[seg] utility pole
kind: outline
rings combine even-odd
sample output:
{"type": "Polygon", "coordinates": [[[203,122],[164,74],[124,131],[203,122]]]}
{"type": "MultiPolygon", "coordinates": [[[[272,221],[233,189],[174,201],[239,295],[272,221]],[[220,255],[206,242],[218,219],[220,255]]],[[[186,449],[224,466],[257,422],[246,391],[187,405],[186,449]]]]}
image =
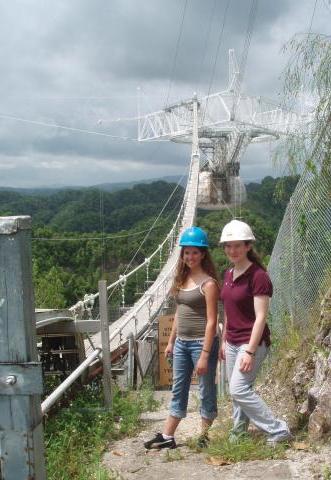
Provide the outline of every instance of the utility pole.
{"type": "Polygon", "coordinates": [[[37,355],[32,274],[31,245],[31,218],[27,216],[0,217],[0,478],[7,480],[46,480],[41,408],[42,378],[42,370],[37,355]]]}

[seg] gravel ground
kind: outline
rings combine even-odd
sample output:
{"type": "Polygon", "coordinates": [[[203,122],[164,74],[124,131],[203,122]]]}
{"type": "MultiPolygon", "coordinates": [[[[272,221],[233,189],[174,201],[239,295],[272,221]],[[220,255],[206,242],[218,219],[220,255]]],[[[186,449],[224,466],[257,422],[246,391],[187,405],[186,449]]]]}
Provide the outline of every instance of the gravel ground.
{"type": "MultiPolygon", "coordinates": [[[[129,480],[137,479],[152,480],[160,479],[173,480],[184,480],[197,478],[205,480],[217,479],[228,480],[242,480],[247,479],[262,480],[288,480],[292,479],[309,480],[317,480],[324,479],[322,472],[326,465],[331,465],[331,445],[303,451],[291,448],[287,452],[287,458],[283,460],[271,460],[244,462],[223,466],[216,466],[208,463],[208,456],[204,453],[197,453],[189,449],[186,442],[189,437],[198,436],[200,429],[200,418],[198,412],[197,390],[193,387],[190,396],[188,417],[179,425],[176,435],[177,449],[173,450],[148,451],[144,449],[143,442],[151,438],[155,432],[160,431],[168,413],[167,407],[170,397],[170,391],[155,392],[155,398],[160,401],[160,408],[155,412],[146,413],[142,417],[144,428],[136,437],[123,439],[111,444],[108,451],[104,456],[104,465],[114,472],[114,478],[129,480]]],[[[223,414],[229,415],[229,407],[224,409],[223,414]]]]}

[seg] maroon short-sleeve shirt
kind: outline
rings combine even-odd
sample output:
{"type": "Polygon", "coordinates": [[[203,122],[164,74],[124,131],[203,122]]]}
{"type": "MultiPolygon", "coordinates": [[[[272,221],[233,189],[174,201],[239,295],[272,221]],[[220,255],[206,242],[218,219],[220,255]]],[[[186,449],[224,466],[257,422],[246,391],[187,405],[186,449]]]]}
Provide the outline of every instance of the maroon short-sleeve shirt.
{"type": "MultiPolygon", "coordinates": [[[[227,317],[227,322],[226,341],[235,345],[241,345],[249,342],[253,326],[256,318],[254,308],[254,296],[260,296],[265,295],[271,297],[273,289],[269,274],[254,262],[245,272],[233,281],[233,267],[225,272],[223,285],[221,290],[220,297],[224,305],[224,309],[227,317]]],[[[266,346],[270,346],[270,331],[268,325],[266,325],[261,338],[260,344],[265,340],[266,346]]]]}

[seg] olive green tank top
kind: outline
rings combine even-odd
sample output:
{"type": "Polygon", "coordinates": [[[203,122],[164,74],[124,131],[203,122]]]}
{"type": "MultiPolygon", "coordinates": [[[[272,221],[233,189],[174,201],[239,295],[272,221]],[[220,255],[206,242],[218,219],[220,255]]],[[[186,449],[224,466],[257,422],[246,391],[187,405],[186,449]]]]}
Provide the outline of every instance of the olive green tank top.
{"type": "Polygon", "coordinates": [[[189,289],[180,289],[176,298],[177,308],[177,337],[183,340],[203,339],[205,335],[205,331],[207,319],[206,303],[205,296],[202,290],[202,285],[212,278],[206,278],[201,284],[189,289]]]}

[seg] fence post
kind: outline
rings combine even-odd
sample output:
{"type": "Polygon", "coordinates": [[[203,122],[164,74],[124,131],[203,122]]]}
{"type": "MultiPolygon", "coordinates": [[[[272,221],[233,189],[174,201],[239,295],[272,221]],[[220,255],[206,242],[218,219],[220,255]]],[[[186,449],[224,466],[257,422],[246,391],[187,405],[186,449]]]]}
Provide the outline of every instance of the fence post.
{"type": "Polygon", "coordinates": [[[25,480],[29,479],[42,480],[46,479],[41,408],[42,378],[41,364],[37,360],[37,352],[32,277],[31,244],[31,218],[27,216],[0,217],[0,478],[7,480],[25,480]]]}
{"type": "Polygon", "coordinates": [[[100,280],[98,283],[99,297],[100,319],[102,349],[103,376],[103,380],[104,398],[106,407],[112,408],[112,397],[111,374],[111,356],[110,352],[109,331],[108,311],[107,290],[107,282],[104,280],[100,280]]]}
{"type": "Polygon", "coordinates": [[[296,320],[296,302],[295,281],[295,277],[294,254],[294,241],[293,218],[293,209],[292,196],[289,201],[290,221],[290,238],[291,270],[291,274],[290,272],[291,280],[291,303],[290,307],[291,321],[292,327],[296,320]]]}
{"type": "Polygon", "coordinates": [[[130,333],[127,338],[128,342],[128,377],[127,381],[128,385],[129,388],[132,389],[134,384],[134,348],[133,346],[134,338],[132,333],[130,333]]]}

